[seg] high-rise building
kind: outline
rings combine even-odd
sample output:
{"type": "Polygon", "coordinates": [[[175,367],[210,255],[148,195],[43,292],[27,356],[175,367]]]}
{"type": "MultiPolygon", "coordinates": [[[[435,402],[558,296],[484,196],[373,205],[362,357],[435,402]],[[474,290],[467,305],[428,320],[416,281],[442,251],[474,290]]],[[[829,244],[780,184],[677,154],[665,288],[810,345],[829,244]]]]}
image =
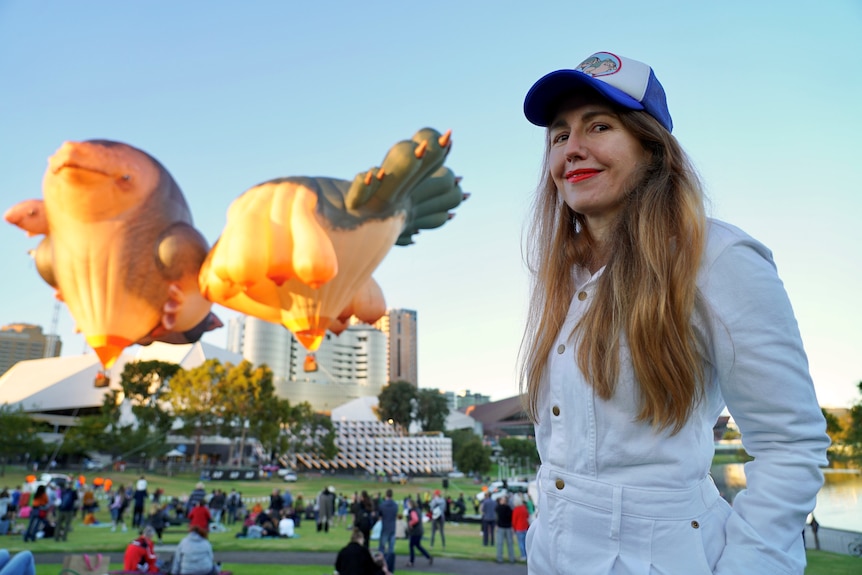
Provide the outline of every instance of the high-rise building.
{"type": "Polygon", "coordinates": [[[388,382],[406,381],[418,388],[417,317],[417,312],[413,310],[399,309],[390,309],[374,326],[388,336],[388,365],[389,369],[388,382]]]}
{"type": "Polygon", "coordinates": [[[20,323],[6,325],[0,328],[0,376],[16,363],[23,360],[38,359],[45,357],[60,357],[61,342],[58,336],[54,334],[43,334],[41,326],[20,323]]]}
{"type": "Polygon", "coordinates": [[[228,349],[241,355],[255,365],[266,364],[273,370],[276,393],[294,403],[308,401],[316,411],[328,411],[357,397],[376,396],[387,382],[386,357],[386,336],[374,327],[356,322],[338,336],[327,332],[318,350],[314,354],[314,367],[307,360],[309,353],[286,328],[254,317],[241,316],[230,320],[228,328],[228,349]]]}

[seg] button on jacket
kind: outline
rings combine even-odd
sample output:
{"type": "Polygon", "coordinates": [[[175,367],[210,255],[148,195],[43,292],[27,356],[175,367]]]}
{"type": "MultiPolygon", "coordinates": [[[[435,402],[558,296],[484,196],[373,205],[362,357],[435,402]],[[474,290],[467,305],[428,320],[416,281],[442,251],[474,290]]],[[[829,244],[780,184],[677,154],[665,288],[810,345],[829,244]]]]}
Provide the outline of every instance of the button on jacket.
{"type": "Polygon", "coordinates": [[[768,249],[742,231],[721,221],[709,220],[708,238],[697,280],[703,300],[694,321],[699,346],[704,356],[705,392],[683,429],[675,434],[635,421],[639,406],[637,386],[624,334],[620,342],[620,375],[613,397],[606,401],[596,396],[576,364],[577,338],[590,336],[571,332],[590,305],[602,270],[591,276],[586,269],[574,269],[576,288],[565,323],[551,352],[539,397],[536,436],[541,459],[538,515],[527,536],[530,574],[571,573],[574,564],[579,575],[632,574],[696,575],[701,574],[742,575],[803,574],[805,561],[801,531],[824,479],[819,467],[827,464],[825,422],[817,402],[795,317],[768,249]],[[737,495],[732,508],[720,499],[708,475],[714,451],[713,426],[726,405],[739,428],[746,451],[756,459],[745,466],[748,488],[737,495]]]}

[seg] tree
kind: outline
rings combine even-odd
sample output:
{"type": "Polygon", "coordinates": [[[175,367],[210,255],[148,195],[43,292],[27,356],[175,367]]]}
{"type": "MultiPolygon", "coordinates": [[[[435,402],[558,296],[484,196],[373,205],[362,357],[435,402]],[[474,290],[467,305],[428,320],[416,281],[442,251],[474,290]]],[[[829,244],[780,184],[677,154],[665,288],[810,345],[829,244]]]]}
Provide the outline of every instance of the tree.
{"type": "Polygon", "coordinates": [[[537,466],[540,461],[535,440],[508,437],[499,439],[499,445],[503,448],[503,453],[510,463],[518,461],[522,461],[527,465],[531,467],[537,466]]]}
{"type": "Polygon", "coordinates": [[[382,389],[378,397],[378,416],[381,421],[391,421],[401,429],[403,435],[407,433],[412,422],[417,396],[417,389],[411,383],[403,381],[391,382],[382,389]]]}
{"type": "Polygon", "coordinates": [[[170,379],[182,368],[177,364],[153,360],[130,362],[126,364],[121,375],[120,383],[125,399],[130,402],[132,412],[137,420],[138,427],[143,426],[156,433],[164,434],[170,430],[174,417],[167,409],[166,397],[170,389],[170,379]]]}
{"type": "Polygon", "coordinates": [[[5,475],[5,469],[9,458],[14,456],[18,457],[24,454],[29,454],[33,457],[37,457],[46,451],[45,443],[37,436],[37,424],[20,406],[13,408],[7,404],[3,404],[0,408],[0,459],[2,459],[2,467],[0,467],[0,475],[5,475]]]}
{"type": "Polygon", "coordinates": [[[459,470],[467,474],[474,473],[483,475],[489,472],[491,467],[491,448],[484,445],[482,441],[479,437],[474,435],[472,438],[466,440],[453,454],[453,459],[459,470]]]}
{"type": "Polygon", "coordinates": [[[423,389],[418,391],[416,403],[416,419],[420,424],[422,430],[426,432],[435,431],[444,431],[447,417],[450,411],[445,396],[437,389],[423,389]]]}
{"type": "MultiPolygon", "coordinates": [[[[850,422],[845,432],[844,439],[849,451],[851,459],[862,467],[862,401],[860,401],[850,409],[850,422]]],[[[858,387],[861,394],[862,392],[862,382],[858,382],[858,387]]]]}
{"type": "Polygon", "coordinates": [[[296,453],[308,453],[317,455],[324,459],[333,459],[338,453],[338,449],[335,443],[336,434],[331,419],[323,414],[314,412],[309,402],[303,402],[289,408],[289,420],[284,427],[284,431],[281,435],[280,453],[293,459],[296,453]]]}
{"type": "Polygon", "coordinates": [[[109,446],[110,442],[107,429],[110,422],[104,413],[78,417],[76,425],[70,427],[64,432],[63,442],[58,453],[67,455],[85,456],[91,451],[101,451],[110,452],[109,446]]]}
{"type": "Polygon", "coordinates": [[[180,370],[171,378],[170,391],[167,395],[173,414],[184,423],[180,433],[195,440],[193,463],[198,461],[202,437],[216,432],[219,419],[218,396],[217,391],[226,375],[226,369],[218,359],[209,359],[199,366],[190,370],[180,370]]]}
{"type": "Polygon", "coordinates": [[[169,392],[171,379],[182,368],[177,364],[153,360],[129,362],[125,365],[120,379],[120,383],[124,398],[129,404],[136,421],[130,426],[125,426],[119,429],[125,435],[132,434],[133,447],[131,451],[138,452],[146,451],[151,457],[151,463],[155,464],[155,456],[168,452],[167,435],[175,418],[169,410],[165,399],[169,392]]]}
{"type": "MultiPolygon", "coordinates": [[[[244,465],[246,439],[249,432],[259,437],[267,425],[275,425],[275,429],[279,429],[281,407],[275,393],[272,371],[265,364],[255,368],[248,360],[244,360],[237,366],[227,363],[225,377],[216,383],[216,402],[220,419],[219,428],[222,437],[240,438],[238,465],[244,465]]],[[[233,440],[230,449],[229,460],[233,459],[233,440]]]]}
{"type": "Polygon", "coordinates": [[[452,440],[452,452],[453,454],[457,452],[463,444],[473,438],[478,437],[472,429],[468,428],[463,428],[461,429],[444,431],[444,435],[452,440]]]}

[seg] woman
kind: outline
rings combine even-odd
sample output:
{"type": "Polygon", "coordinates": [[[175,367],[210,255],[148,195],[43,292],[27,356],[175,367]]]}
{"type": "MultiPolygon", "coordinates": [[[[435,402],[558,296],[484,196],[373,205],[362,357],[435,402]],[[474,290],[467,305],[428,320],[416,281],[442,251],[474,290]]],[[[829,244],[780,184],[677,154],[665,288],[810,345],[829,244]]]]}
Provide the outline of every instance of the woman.
{"type": "Polygon", "coordinates": [[[374,515],[374,506],[366,490],[362,490],[360,497],[354,503],[354,522],[353,527],[361,531],[363,535],[366,549],[369,547],[370,533],[376,519],[374,515]]]}
{"type": "Polygon", "coordinates": [[[538,515],[527,534],[530,573],[565,572],[575,564],[581,574],[802,574],[806,560],[800,534],[821,483],[828,441],[794,316],[768,249],[728,223],[705,219],[700,183],[674,136],[662,86],[648,65],[606,52],[591,57],[610,64],[552,72],[538,81],[525,97],[524,112],[531,123],[548,128],[543,175],[536,195],[527,256],[533,277],[531,305],[522,346],[521,375],[542,461],[539,477],[538,515]],[[748,488],[736,497],[733,508],[721,499],[708,475],[713,454],[712,426],[726,405],[740,429],[745,450],[755,459],[746,466],[748,488]]]}
{"type": "Polygon", "coordinates": [[[42,527],[47,524],[47,518],[49,507],[49,497],[45,485],[43,484],[37,487],[30,502],[30,511],[28,525],[23,538],[24,542],[31,541],[36,541],[36,536],[42,527]]]}
{"type": "Polygon", "coordinates": [[[409,538],[409,561],[405,566],[412,567],[415,561],[415,550],[417,550],[428,559],[429,565],[433,565],[433,558],[421,544],[424,533],[423,522],[420,511],[417,505],[411,498],[406,499],[407,517],[407,531],[409,538]]]}
{"type": "Polygon", "coordinates": [[[127,531],[127,527],[125,523],[124,514],[128,504],[128,500],[126,491],[123,485],[119,485],[113,496],[109,507],[112,520],[111,532],[116,531],[117,526],[121,526],[123,532],[127,531]]]}
{"type": "Polygon", "coordinates": [[[529,527],[529,518],[530,514],[527,506],[524,501],[520,496],[516,495],[513,499],[513,503],[514,507],[512,515],[512,529],[516,537],[520,554],[519,560],[523,561],[527,561],[526,541],[526,537],[529,527]]]}
{"type": "Polygon", "coordinates": [[[190,526],[189,533],[181,540],[174,553],[170,573],[174,575],[217,575],[220,570],[214,561],[212,546],[207,538],[207,532],[198,526],[190,526]]]}

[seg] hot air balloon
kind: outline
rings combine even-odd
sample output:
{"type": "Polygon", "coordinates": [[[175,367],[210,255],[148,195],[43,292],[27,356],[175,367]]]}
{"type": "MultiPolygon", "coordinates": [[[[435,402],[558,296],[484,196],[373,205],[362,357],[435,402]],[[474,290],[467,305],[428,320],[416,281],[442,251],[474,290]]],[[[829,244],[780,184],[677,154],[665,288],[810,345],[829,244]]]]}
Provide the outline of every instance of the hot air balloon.
{"type": "Polygon", "coordinates": [[[467,196],[460,191],[459,178],[442,165],[451,145],[450,136],[425,127],[408,140],[397,143],[384,158],[383,165],[358,174],[352,182],[331,178],[292,177],[270,180],[248,190],[230,206],[224,231],[207,257],[199,275],[201,291],[210,300],[229,308],[286,326],[309,351],[317,350],[328,328],[340,329],[346,319],[360,310],[364,317],[378,319],[385,311],[382,294],[370,275],[396,242],[406,246],[420,229],[438,227],[453,217],[450,212],[467,196]],[[355,301],[357,293],[366,298],[355,301]]]}
{"type": "Polygon", "coordinates": [[[164,167],[147,153],[126,144],[101,140],[64,143],[50,159],[43,181],[43,200],[27,200],[9,210],[4,217],[32,234],[46,234],[34,253],[40,276],[57,289],[57,296],[66,303],[76,323],[106,369],[111,367],[124,348],[138,342],[145,344],[157,339],[176,343],[194,341],[206,330],[222,325],[210,312],[211,303],[199,293],[197,276],[209,248],[205,239],[192,225],[191,214],[179,187],[164,167]]]}

